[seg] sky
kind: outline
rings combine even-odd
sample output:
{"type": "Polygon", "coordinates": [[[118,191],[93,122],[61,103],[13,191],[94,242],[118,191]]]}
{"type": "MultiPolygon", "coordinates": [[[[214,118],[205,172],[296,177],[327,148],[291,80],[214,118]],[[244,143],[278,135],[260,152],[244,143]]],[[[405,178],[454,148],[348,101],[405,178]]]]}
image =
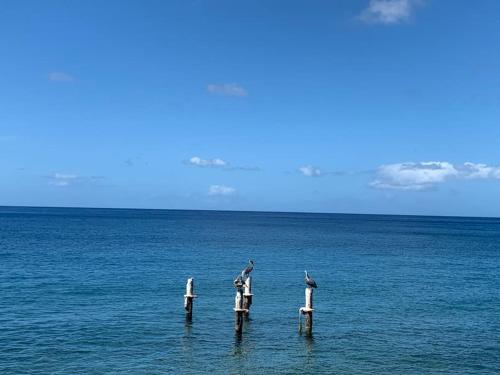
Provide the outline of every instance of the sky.
{"type": "Polygon", "coordinates": [[[476,216],[500,216],[500,30],[498,1],[380,0],[296,0],[46,1],[6,0],[0,10],[0,205],[61,206],[282,211],[476,216]]]}

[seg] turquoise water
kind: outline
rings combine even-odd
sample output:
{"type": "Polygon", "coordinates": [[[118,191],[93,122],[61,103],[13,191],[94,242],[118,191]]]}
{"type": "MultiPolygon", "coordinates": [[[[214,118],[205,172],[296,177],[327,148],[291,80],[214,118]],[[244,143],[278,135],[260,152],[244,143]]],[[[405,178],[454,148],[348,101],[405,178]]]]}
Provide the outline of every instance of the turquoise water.
{"type": "Polygon", "coordinates": [[[0,207],[0,374],[169,374],[212,373],[217,374],[319,374],[423,373],[474,374],[500,373],[500,219],[429,217],[149,210],[56,209],[0,207]],[[254,305],[241,340],[233,332],[234,278],[250,257],[255,260],[254,281],[254,305]],[[320,286],[315,292],[314,336],[310,338],[297,334],[298,308],[304,304],[303,272],[306,268],[320,286]],[[183,305],[185,280],[195,276],[196,298],[192,325],[185,324],[183,305]]]}

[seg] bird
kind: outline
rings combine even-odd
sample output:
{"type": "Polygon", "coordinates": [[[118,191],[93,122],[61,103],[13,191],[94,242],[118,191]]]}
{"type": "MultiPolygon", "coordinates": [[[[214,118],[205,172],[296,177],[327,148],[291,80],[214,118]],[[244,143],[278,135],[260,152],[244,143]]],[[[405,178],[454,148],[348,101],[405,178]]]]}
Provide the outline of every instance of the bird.
{"type": "Polygon", "coordinates": [[[307,271],[303,271],[305,272],[305,282],[308,287],[313,288],[317,288],[317,285],[313,278],[309,275],[307,271]]]}
{"type": "Polygon", "coordinates": [[[233,282],[236,287],[241,287],[243,284],[243,279],[241,275],[238,275],[233,282]]]}
{"type": "Polygon", "coordinates": [[[241,272],[241,278],[242,278],[244,282],[246,279],[252,271],[254,267],[254,262],[253,260],[249,260],[249,262],[245,269],[241,272]]]}

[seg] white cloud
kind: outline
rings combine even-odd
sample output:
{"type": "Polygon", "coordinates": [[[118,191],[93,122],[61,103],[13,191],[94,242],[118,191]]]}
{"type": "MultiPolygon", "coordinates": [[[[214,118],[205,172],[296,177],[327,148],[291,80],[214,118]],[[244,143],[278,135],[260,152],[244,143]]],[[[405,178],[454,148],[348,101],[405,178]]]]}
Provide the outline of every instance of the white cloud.
{"type": "Polygon", "coordinates": [[[223,185],[210,185],[208,194],[212,196],[230,195],[236,192],[235,188],[223,185]]]}
{"type": "Polygon", "coordinates": [[[416,6],[423,2],[419,0],[370,0],[367,8],[363,10],[359,17],[363,21],[368,23],[391,24],[397,24],[408,20],[416,6]]]}
{"type": "Polygon", "coordinates": [[[260,169],[259,167],[250,165],[233,165],[226,160],[220,158],[206,159],[196,156],[194,156],[189,159],[183,161],[183,163],[199,167],[206,168],[217,168],[222,169],[225,171],[259,171],[260,169]]]}
{"type": "Polygon", "coordinates": [[[48,78],[50,81],[59,82],[72,82],[74,81],[74,77],[66,73],[62,72],[51,72],[53,73],[49,73],[48,78]]]}
{"type": "Polygon", "coordinates": [[[207,91],[212,94],[228,96],[243,97],[247,96],[248,94],[247,90],[241,86],[235,83],[231,83],[217,84],[214,83],[207,86],[207,91]]]}
{"type": "Polygon", "coordinates": [[[93,183],[103,179],[103,176],[80,176],[75,174],[59,173],[55,173],[46,177],[49,179],[49,184],[55,186],[66,187],[72,185],[86,183],[93,183]]]}
{"type": "Polygon", "coordinates": [[[451,179],[500,179],[500,167],[494,167],[483,164],[478,164],[467,162],[461,165],[453,165],[452,163],[440,161],[418,162],[413,162],[384,165],[378,168],[376,179],[369,184],[374,188],[387,189],[410,190],[419,191],[429,189],[440,183],[446,182],[451,179]]]}
{"type": "Polygon", "coordinates": [[[500,179],[500,167],[495,167],[489,166],[485,164],[479,164],[468,162],[464,163],[462,172],[465,178],[472,179],[476,179],[480,178],[485,179],[500,179]]]}
{"type": "Polygon", "coordinates": [[[49,180],[49,184],[59,186],[68,186],[78,180],[79,176],[72,174],[54,173],[53,175],[49,176],[50,182],[49,180]]]}
{"type": "Polygon", "coordinates": [[[303,174],[304,176],[313,177],[319,177],[323,175],[323,172],[318,168],[311,165],[304,165],[306,166],[302,166],[299,168],[299,172],[303,174]]]}
{"type": "Polygon", "coordinates": [[[188,161],[189,164],[200,167],[226,167],[228,164],[228,162],[224,160],[219,158],[209,159],[203,159],[197,156],[193,156],[195,157],[191,157],[188,161]]]}

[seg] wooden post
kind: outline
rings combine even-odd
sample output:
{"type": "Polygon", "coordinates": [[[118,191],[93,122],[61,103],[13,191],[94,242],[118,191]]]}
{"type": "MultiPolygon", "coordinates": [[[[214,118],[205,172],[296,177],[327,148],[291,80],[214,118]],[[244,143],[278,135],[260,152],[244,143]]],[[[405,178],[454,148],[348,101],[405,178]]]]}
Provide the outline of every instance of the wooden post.
{"type": "Polygon", "coordinates": [[[193,293],[194,287],[194,279],[192,278],[188,278],[186,286],[186,293],[184,296],[184,308],[186,312],[186,321],[190,322],[192,319],[193,305],[193,301],[197,296],[193,293]]]}
{"type": "Polygon", "coordinates": [[[240,283],[236,284],[236,288],[235,305],[234,309],[235,313],[235,330],[237,334],[241,334],[243,330],[243,314],[248,311],[243,306],[243,285],[240,280],[240,283]]]}
{"type": "MultiPolygon", "coordinates": [[[[306,287],[305,292],[305,306],[300,308],[299,310],[302,315],[304,315],[305,325],[305,330],[306,334],[310,335],[312,334],[313,322],[313,310],[314,312],[313,303],[313,288],[309,287],[306,287]]],[[[300,325],[299,330],[301,330],[301,326],[300,325]]]]}
{"type": "Polygon", "coordinates": [[[252,292],[252,277],[248,276],[245,282],[244,287],[244,292],[243,296],[244,298],[243,305],[243,309],[247,310],[244,315],[248,316],[249,315],[249,311],[252,304],[253,295],[252,292]]]}

